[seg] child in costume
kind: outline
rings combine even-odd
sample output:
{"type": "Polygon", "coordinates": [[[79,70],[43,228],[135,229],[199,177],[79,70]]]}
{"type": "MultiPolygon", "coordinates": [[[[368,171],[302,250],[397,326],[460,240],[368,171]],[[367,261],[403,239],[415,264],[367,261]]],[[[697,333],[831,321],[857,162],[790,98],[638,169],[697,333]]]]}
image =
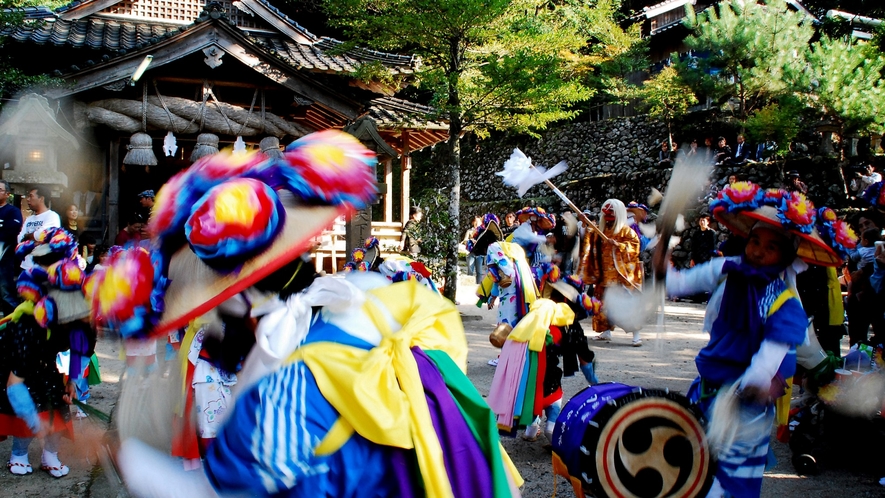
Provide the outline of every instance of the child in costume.
{"type": "Polygon", "coordinates": [[[76,397],[75,381],[83,374],[80,365],[94,353],[95,335],[83,319],[88,317],[89,311],[81,289],[84,279],[83,273],[75,259],[76,245],[71,234],[60,228],[37,230],[32,240],[21,243],[15,252],[20,256],[31,255],[34,265],[22,272],[18,279],[17,289],[24,302],[2,321],[6,328],[0,332],[0,405],[0,435],[14,437],[11,457],[7,465],[12,474],[21,475],[33,473],[28,458],[28,448],[35,435],[44,438],[41,468],[57,479],[67,475],[70,469],[57,458],[62,434],[72,435],[69,406],[76,397]],[[57,367],[57,354],[70,349],[69,371],[60,372],[57,367]],[[65,386],[64,374],[69,374],[69,380],[65,386]]]}
{"type": "Polygon", "coordinates": [[[348,272],[345,278],[330,276],[299,282],[300,271],[282,266],[300,257],[312,237],[337,217],[365,206],[375,196],[374,155],[346,133],[329,131],[306,136],[287,147],[283,159],[253,161],[253,156],[225,156],[199,162],[161,189],[152,222],[157,248],[150,256],[134,252],[111,263],[96,295],[138,297],[130,301],[99,300],[106,318],[134,335],[159,334],[182,325],[234,295],[273,278],[277,295],[252,304],[256,341],[243,364],[223,426],[207,449],[204,472],[185,473],[156,451],[132,437],[124,441],[117,458],[128,486],[139,496],[366,496],[491,497],[518,496],[522,482],[497,440],[493,414],[466,377],[466,340],[456,307],[413,279],[394,283],[375,272],[348,272]],[[142,280],[129,292],[111,292],[134,284],[117,267],[137,267],[142,280]],[[194,196],[198,201],[182,215],[175,207],[188,206],[194,196]]]}
{"type": "MultiPolygon", "coordinates": [[[[749,238],[743,256],[717,258],[682,272],[669,269],[666,283],[668,294],[677,296],[711,291],[703,329],[710,334],[710,341],[695,358],[699,374],[688,394],[711,419],[711,427],[730,425],[734,432],[716,449],[719,463],[711,496],[758,497],[761,491],[762,477],[768,456],[768,445],[775,414],[775,399],[785,394],[796,368],[796,346],[805,340],[808,323],[795,287],[795,274],[806,267],[803,261],[832,267],[842,262],[833,247],[853,246],[853,235],[831,210],[824,208],[818,213],[804,195],[776,189],[765,190],[749,182],[738,182],[725,188],[711,206],[714,217],[737,234],[749,238]],[[724,419],[730,398],[715,395],[736,384],[739,401],[733,421],[724,419]]],[[[666,250],[659,247],[655,257],[658,265],[666,250]]]]}
{"type": "MultiPolygon", "coordinates": [[[[565,302],[575,314],[575,318],[572,323],[558,328],[558,333],[562,338],[557,341],[558,347],[558,355],[563,358],[562,376],[571,377],[578,371],[582,373],[589,384],[593,385],[599,383],[596,373],[596,354],[590,349],[580,321],[599,313],[601,306],[600,301],[584,292],[584,283],[573,274],[560,278],[547,277],[541,291],[541,296],[556,302],[565,302]]],[[[551,333],[555,334],[553,330],[555,326],[551,326],[551,333]]]]}
{"type": "MultiPolygon", "coordinates": [[[[591,229],[586,230],[585,234],[581,269],[584,283],[594,284],[594,297],[603,301],[605,290],[613,286],[622,286],[632,291],[641,289],[643,277],[642,263],[639,259],[640,251],[640,240],[636,233],[627,223],[627,210],[622,201],[615,199],[609,199],[602,204],[602,218],[599,227],[605,236],[600,235],[598,231],[591,229]]],[[[614,327],[607,318],[604,311],[593,316],[593,329],[600,334],[593,339],[611,341],[614,327]]],[[[633,330],[632,346],[642,346],[639,330],[633,330]]]]}
{"type": "MultiPolygon", "coordinates": [[[[561,382],[562,372],[557,368],[556,345],[561,339],[558,327],[569,325],[574,321],[574,314],[567,304],[554,302],[548,299],[539,299],[532,304],[531,310],[516,326],[506,338],[489,392],[488,403],[496,415],[498,429],[508,434],[519,428],[531,426],[542,411],[546,413],[547,421],[544,433],[550,436],[561,408],[561,382]],[[548,370],[548,363],[552,360],[554,364],[548,370]]],[[[528,438],[535,437],[527,431],[528,438]]]]}
{"type": "Polygon", "coordinates": [[[537,297],[537,288],[523,251],[519,245],[507,242],[496,242],[489,245],[486,257],[487,273],[476,292],[481,305],[484,301],[491,310],[497,302],[498,310],[498,324],[513,327],[527,314],[531,305],[537,297]]]}

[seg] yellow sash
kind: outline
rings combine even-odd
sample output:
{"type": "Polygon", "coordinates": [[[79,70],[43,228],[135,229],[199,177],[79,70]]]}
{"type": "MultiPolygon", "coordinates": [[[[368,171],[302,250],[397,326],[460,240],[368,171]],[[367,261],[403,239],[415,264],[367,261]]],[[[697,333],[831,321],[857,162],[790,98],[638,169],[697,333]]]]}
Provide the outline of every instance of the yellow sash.
{"type": "Polygon", "coordinates": [[[519,342],[529,342],[528,348],[532,351],[540,352],[544,346],[546,335],[551,325],[562,326],[572,324],[576,315],[566,303],[556,303],[548,299],[539,299],[532,304],[530,312],[520,321],[510,334],[507,339],[519,342]]]}
{"type": "MultiPolygon", "coordinates": [[[[413,281],[405,281],[367,292],[363,310],[382,335],[381,344],[370,350],[336,343],[324,342],[305,344],[289,360],[302,360],[311,371],[323,395],[353,430],[374,443],[408,449],[414,448],[428,497],[453,497],[440,445],[435,433],[416,362],[410,348],[415,345],[425,350],[442,350],[466,373],[467,343],[459,313],[452,303],[413,281]],[[392,332],[390,321],[404,325],[398,332],[392,332]]],[[[341,432],[347,434],[346,425],[341,432]]]]}

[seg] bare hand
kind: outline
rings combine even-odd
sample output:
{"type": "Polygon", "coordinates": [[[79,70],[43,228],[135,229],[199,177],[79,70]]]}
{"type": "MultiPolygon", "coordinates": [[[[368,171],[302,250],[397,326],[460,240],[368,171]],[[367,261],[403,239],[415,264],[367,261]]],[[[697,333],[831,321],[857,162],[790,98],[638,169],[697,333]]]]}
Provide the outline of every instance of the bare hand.
{"type": "Polygon", "coordinates": [[[492,309],[493,309],[496,303],[497,298],[494,296],[493,296],[489,298],[487,304],[487,309],[491,310],[492,309]]]}
{"type": "Polygon", "coordinates": [[[73,400],[77,399],[76,390],[76,386],[73,381],[69,381],[65,387],[65,393],[62,399],[69,405],[73,403],[73,400]]]}

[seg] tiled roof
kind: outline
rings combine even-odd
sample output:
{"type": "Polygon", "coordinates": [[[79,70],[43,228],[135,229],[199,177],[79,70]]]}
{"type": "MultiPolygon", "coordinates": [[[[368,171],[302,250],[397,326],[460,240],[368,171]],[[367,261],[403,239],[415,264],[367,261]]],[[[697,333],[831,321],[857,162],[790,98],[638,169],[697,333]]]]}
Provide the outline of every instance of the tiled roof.
{"type": "Polygon", "coordinates": [[[436,120],[436,110],[430,107],[400,99],[392,97],[380,97],[369,102],[369,115],[378,123],[379,128],[393,127],[407,125],[429,129],[448,130],[448,125],[442,121],[436,120]]]}
{"type": "MultiPolygon", "coordinates": [[[[347,50],[346,54],[364,60],[368,60],[381,62],[386,66],[408,66],[417,68],[420,64],[420,59],[414,56],[400,55],[359,48],[347,50]]],[[[344,42],[328,37],[322,37],[315,45],[324,50],[329,50],[338,49],[344,42]]]]}
{"type": "MultiPolygon", "coordinates": [[[[186,30],[195,25],[183,26],[152,21],[146,22],[115,20],[97,17],[89,17],[77,20],[65,20],[49,17],[29,20],[11,30],[0,31],[0,35],[4,35],[17,42],[73,48],[87,48],[111,54],[109,57],[140,49],[186,30]]],[[[413,58],[364,50],[353,50],[341,55],[329,55],[325,50],[341,43],[324,37],[319,44],[300,44],[281,36],[255,32],[250,34],[243,32],[252,42],[263,49],[272,51],[294,68],[328,72],[354,72],[361,61],[381,61],[394,73],[411,73],[416,62],[413,58]]],[[[70,61],[78,64],[85,61],[70,61]]]]}
{"type": "Polygon", "coordinates": [[[268,35],[258,32],[250,34],[250,39],[263,48],[270,50],[280,56],[289,64],[296,67],[326,72],[354,72],[360,63],[371,61],[381,61],[393,74],[413,72],[413,65],[410,57],[397,56],[389,54],[387,58],[372,57],[372,52],[363,50],[352,50],[340,55],[329,55],[326,51],[334,45],[326,42],[329,38],[323,38],[320,43],[308,44],[301,44],[280,36],[268,35]]]}
{"type": "Polygon", "coordinates": [[[123,51],[129,51],[138,49],[184,30],[184,27],[168,24],[123,22],[98,18],[89,18],[72,21],[49,18],[26,21],[12,30],[0,33],[17,42],[75,48],[89,48],[119,54],[123,51]]]}
{"type": "MultiPolygon", "coordinates": [[[[322,52],[339,49],[344,42],[328,37],[318,37],[289,17],[267,0],[255,0],[274,15],[292,27],[295,31],[313,44],[317,49],[310,48],[311,44],[300,44],[281,36],[274,39],[273,35],[252,31],[246,28],[239,28],[248,33],[263,39],[275,50],[282,54],[291,52],[290,58],[294,61],[300,61],[299,53],[309,61],[315,60],[315,66],[309,63],[302,66],[309,68],[314,67],[321,70],[328,69],[350,71],[354,70],[353,63],[361,61],[377,61],[389,67],[399,66],[416,69],[419,64],[419,59],[413,56],[395,54],[359,48],[350,49],[342,56],[333,56],[322,52]]],[[[90,3],[96,0],[76,0],[59,8],[54,12],[59,14],[90,3]]],[[[165,24],[160,20],[132,20],[119,20],[120,23],[145,24],[165,24]]],[[[53,13],[47,9],[40,7],[44,12],[42,18],[52,17],[53,13]]],[[[92,20],[98,20],[102,18],[90,16],[92,20]]],[[[111,47],[91,47],[109,49],[111,47]]]]}
{"type": "Polygon", "coordinates": [[[51,17],[54,15],[52,11],[46,7],[39,6],[41,7],[26,7],[2,9],[3,12],[9,14],[21,14],[25,19],[42,18],[51,17]]]}

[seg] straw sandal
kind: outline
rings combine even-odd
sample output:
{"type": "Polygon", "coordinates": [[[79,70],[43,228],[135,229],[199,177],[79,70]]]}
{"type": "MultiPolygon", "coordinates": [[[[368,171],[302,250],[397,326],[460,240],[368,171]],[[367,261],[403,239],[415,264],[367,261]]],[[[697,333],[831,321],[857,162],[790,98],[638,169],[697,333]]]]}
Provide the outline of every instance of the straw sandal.
{"type": "Polygon", "coordinates": [[[55,478],[60,478],[68,475],[70,471],[69,467],[65,465],[60,463],[60,466],[55,466],[41,465],[41,470],[45,471],[55,478]]]}
{"type": "Polygon", "coordinates": [[[25,475],[30,474],[34,471],[30,464],[26,464],[15,462],[7,462],[7,467],[13,475],[25,475]]]}

